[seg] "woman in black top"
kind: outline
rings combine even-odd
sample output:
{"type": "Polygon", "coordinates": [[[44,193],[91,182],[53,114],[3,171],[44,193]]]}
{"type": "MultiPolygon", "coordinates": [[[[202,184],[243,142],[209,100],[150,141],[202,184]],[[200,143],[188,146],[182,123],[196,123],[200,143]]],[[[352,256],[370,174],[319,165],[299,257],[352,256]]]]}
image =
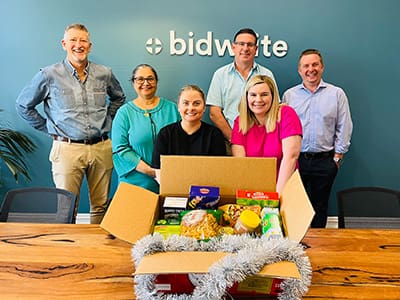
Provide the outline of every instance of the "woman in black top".
{"type": "Polygon", "coordinates": [[[226,155],[226,148],[223,134],[218,128],[201,120],[206,109],[205,98],[204,92],[197,85],[186,85],[181,90],[178,96],[178,109],[181,116],[181,120],[166,126],[160,130],[155,142],[152,160],[152,167],[160,170],[160,155],[193,155],[222,156],[226,155]]]}

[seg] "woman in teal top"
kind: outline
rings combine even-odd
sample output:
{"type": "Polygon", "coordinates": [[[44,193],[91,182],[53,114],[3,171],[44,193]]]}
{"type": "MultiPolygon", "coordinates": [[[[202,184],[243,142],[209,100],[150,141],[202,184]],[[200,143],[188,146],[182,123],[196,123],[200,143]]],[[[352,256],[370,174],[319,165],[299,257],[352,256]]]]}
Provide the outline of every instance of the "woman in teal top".
{"type": "Polygon", "coordinates": [[[118,111],[113,121],[111,134],[112,142],[114,167],[118,175],[120,181],[140,186],[156,193],[159,193],[159,185],[155,179],[155,170],[151,167],[153,147],[156,136],[161,128],[180,119],[176,104],[166,99],[155,95],[157,88],[158,77],[154,68],[146,64],[141,64],[134,69],[132,75],[132,84],[137,94],[137,98],[123,105],[118,111]]]}

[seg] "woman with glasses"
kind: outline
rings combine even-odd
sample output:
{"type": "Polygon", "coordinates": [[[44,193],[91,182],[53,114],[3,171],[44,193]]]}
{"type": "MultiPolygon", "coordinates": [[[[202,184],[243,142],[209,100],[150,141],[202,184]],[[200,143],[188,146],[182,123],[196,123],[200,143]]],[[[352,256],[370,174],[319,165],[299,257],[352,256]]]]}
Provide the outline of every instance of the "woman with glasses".
{"type": "Polygon", "coordinates": [[[158,76],[156,72],[152,66],[145,64],[140,64],[133,70],[131,80],[137,95],[135,99],[123,105],[118,111],[113,121],[111,134],[112,142],[114,167],[118,175],[119,181],[125,182],[140,186],[156,193],[159,193],[159,186],[155,178],[155,170],[151,166],[152,156],[155,139],[160,129],[169,124],[179,120],[179,115],[176,104],[166,99],[156,95],[158,76]]]}
{"type": "Polygon", "coordinates": [[[206,109],[205,98],[204,92],[197,85],[186,85],[181,90],[178,96],[178,108],[181,118],[178,122],[173,123],[161,129],[157,137],[154,148],[153,155],[152,166],[157,169],[160,169],[160,155],[195,155],[222,156],[226,155],[225,139],[221,131],[216,127],[201,120],[206,109]]]}

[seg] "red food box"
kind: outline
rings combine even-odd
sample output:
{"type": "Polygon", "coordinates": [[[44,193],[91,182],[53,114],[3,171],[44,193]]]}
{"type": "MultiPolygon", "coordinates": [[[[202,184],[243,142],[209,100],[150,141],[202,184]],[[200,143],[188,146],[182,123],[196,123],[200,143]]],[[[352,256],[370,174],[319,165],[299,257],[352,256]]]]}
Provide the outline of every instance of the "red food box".
{"type": "Polygon", "coordinates": [[[259,205],[262,207],[279,207],[279,194],[276,192],[259,191],[253,190],[240,190],[240,189],[236,191],[236,200],[237,204],[244,205],[259,205]]]}

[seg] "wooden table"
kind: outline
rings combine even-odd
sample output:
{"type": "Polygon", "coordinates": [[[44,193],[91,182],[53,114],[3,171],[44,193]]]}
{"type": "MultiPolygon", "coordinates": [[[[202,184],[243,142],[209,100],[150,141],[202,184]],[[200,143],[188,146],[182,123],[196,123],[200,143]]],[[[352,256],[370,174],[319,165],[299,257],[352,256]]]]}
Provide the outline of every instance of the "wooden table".
{"type": "Polygon", "coordinates": [[[111,239],[107,233],[97,225],[70,224],[62,225],[44,224],[0,223],[0,299],[135,299],[134,294],[132,273],[134,269],[130,254],[131,245],[118,239],[111,239]]]}
{"type": "Polygon", "coordinates": [[[311,261],[313,271],[312,286],[304,299],[369,299],[374,300],[387,299],[400,300],[400,230],[367,230],[345,229],[310,229],[303,241],[311,247],[306,251],[311,261]]]}
{"type": "MultiPolygon", "coordinates": [[[[97,225],[64,225],[0,223],[0,299],[135,299],[132,274],[134,269],[130,254],[131,245],[118,239],[113,239],[97,225]]],[[[312,263],[313,271],[312,285],[305,299],[400,299],[400,230],[310,229],[304,241],[310,248],[306,251],[312,263]]]]}

